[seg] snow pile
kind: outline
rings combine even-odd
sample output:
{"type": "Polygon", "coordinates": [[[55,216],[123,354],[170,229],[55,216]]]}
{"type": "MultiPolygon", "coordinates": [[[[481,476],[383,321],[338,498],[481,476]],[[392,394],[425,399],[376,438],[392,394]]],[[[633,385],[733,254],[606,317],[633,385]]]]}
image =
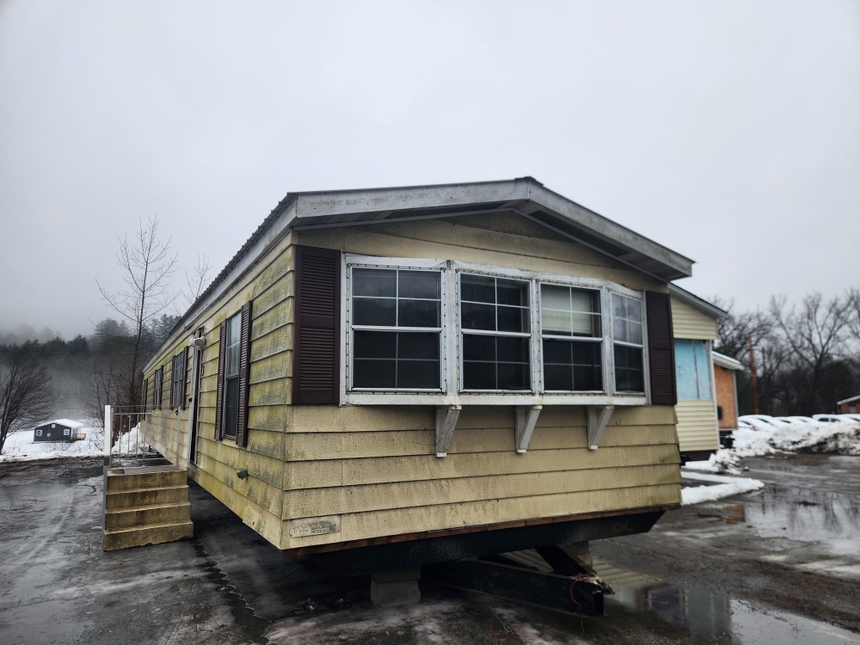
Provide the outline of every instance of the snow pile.
{"type": "Polygon", "coordinates": [[[813,452],[846,455],[860,455],[860,424],[848,422],[813,424],[799,422],[769,429],[757,430],[745,428],[733,431],[733,448],[720,450],[707,461],[689,462],[684,467],[688,469],[702,471],[740,473],[739,461],[744,457],[762,456],[779,452],[813,452]]]}
{"type": "Polygon", "coordinates": [[[828,453],[844,455],[860,455],[860,423],[844,422],[836,422],[813,426],[809,424],[797,424],[778,431],[770,440],[770,444],[778,450],[785,452],[799,452],[828,453]],[[797,425],[805,426],[798,432],[797,425]],[[811,431],[805,428],[810,427],[811,431]]]}
{"type": "Polygon", "coordinates": [[[20,430],[8,436],[0,456],[0,462],[39,460],[72,457],[97,457],[103,455],[103,429],[98,426],[97,422],[91,420],[82,422],[67,420],[63,421],[69,421],[68,425],[74,424],[77,434],[87,436],[83,439],[69,443],[63,442],[34,442],[34,430],[20,430]]]}
{"type": "Polygon", "coordinates": [[[764,483],[758,480],[747,478],[740,478],[684,472],[683,475],[684,479],[711,482],[716,482],[716,485],[682,488],[682,505],[689,505],[696,504],[707,501],[712,501],[733,495],[744,493],[764,488],[764,483]]]}
{"type": "Polygon", "coordinates": [[[144,453],[150,450],[150,446],[142,438],[140,431],[140,424],[138,423],[128,432],[121,435],[115,442],[111,449],[112,454],[117,455],[135,455],[144,453]]]}

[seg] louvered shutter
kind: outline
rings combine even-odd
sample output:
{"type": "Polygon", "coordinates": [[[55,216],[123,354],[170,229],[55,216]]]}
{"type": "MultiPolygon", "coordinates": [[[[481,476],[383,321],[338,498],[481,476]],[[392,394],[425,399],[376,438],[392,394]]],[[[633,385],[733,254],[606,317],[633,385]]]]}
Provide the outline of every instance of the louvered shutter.
{"type": "Polygon", "coordinates": [[[219,328],[219,346],[217,376],[216,411],[215,418],[215,439],[220,441],[223,436],[223,430],[222,426],[223,416],[222,405],[223,407],[224,381],[224,376],[226,365],[226,348],[227,342],[226,333],[227,321],[222,321],[219,328]]]}
{"type": "Polygon", "coordinates": [[[337,404],[339,396],[339,372],[340,286],[341,252],[336,250],[296,246],[296,281],[292,404],[337,404]]]}
{"type": "Polygon", "coordinates": [[[145,410],[148,404],[149,386],[149,380],[145,378],[143,386],[143,405],[145,410]]]}
{"type": "Polygon", "coordinates": [[[247,447],[247,432],[249,389],[250,357],[250,333],[252,309],[251,302],[247,302],[241,309],[241,330],[238,384],[238,417],[236,441],[238,446],[247,447]]]}
{"type": "Polygon", "coordinates": [[[651,395],[651,404],[656,405],[677,405],[674,347],[670,296],[664,293],[652,292],[646,292],[646,306],[647,316],[651,395]]]}
{"type": "Polygon", "coordinates": [[[187,371],[188,348],[184,348],[182,353],[181,364],[181,368],[182,378],[180,386],[179,399],[179,407],[184,410],[186,408],[187,380],[188,376],[187,371]]]}

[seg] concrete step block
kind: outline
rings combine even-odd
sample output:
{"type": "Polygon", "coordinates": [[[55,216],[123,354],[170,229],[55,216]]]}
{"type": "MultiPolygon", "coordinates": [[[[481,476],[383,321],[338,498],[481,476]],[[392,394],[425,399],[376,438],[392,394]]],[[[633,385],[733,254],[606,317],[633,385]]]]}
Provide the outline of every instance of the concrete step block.
{"type": "Polygon", "coordinates": [[[188,488],[187,483],[180,486],[126,490],[106,493],[105,511],[169,504],[183,503],[188,501],[188,488]]]}
{"type": "Polygon", "coordinates": [[[105,529],[113,529],[130,528],[156,524],[163,524],[190,521],[191,505],[187,502],[157,505],[111,510],[107,511],[105,517],[105,529]]]}
{"type": "Polygon", "coordinates": [[[154,544],[166,543],[193,537],[193,522],[184,522],[165,524],[157,524],[133,528],[115,529],[104,532],[103,547],[104,552],[154,544]]]}
{"type": "Polygon", "coordinates": [[[159,488],[187,484],[187,470],[171,465],[165,466],[156,466],[117,468],[108,471],[107,486],[108,492],[149,488],[159,488]]]}

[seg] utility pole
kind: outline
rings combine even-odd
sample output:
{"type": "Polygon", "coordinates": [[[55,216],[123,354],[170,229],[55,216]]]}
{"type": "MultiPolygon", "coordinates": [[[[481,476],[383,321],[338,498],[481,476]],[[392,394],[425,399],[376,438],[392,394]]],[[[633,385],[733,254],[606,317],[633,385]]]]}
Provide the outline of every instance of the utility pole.
{"type": "Polygon", "coordinates": [[[753,395],[754,410],[755,414],[759,414],[759,407],[757,395],[757,386],[754,350],[751,331],[748,335],[748,339],[750,355],[750,359],[751,379],[753,395]]]}

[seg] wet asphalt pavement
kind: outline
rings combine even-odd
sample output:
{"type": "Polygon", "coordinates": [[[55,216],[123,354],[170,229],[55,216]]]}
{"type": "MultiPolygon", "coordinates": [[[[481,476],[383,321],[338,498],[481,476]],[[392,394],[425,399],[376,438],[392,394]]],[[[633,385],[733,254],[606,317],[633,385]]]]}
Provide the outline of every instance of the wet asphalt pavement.
{"type": "Polygon", "coordinates": [[[406,608],[376,609],[369,602],[369,577],[340,578],[307,559],[287,560],[198,486],[190,487],[196,537],[188,541],[108,553],[101,552],[102,476],[98,461],[74,459],[0,465],[0,644],[262,643],[715,643],[729,645],[812,643],[818,645],[860,643],[860,457],[799,456],[747,459],[748,475],[766,482],[764,490],[668,513],[649,534],[592,543],[596,569],[617,591],[607,599],[604,618],[584,619],[479,594],[458,591],[422,581],[422,603],[406,608]]]}

